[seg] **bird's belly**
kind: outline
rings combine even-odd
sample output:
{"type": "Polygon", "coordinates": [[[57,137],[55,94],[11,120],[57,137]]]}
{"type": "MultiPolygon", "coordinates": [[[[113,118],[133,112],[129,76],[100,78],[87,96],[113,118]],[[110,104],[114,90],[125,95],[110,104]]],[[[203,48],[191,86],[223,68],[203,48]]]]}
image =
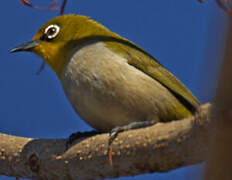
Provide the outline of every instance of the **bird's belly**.
{"type": "Polygon", "coordinates": [[[132,122],[137,121],[154,120],[158,121],[166,118],[168,120],[180,118],[177,109],[183,107],[169,91],[159,83],[134,67],[129,65],[125,59],[110,50],[103,45],[105,44],[100,42],[95,44],[86,45],[78,49],[67,64],[63,72],[61,80],[66,95],[73,107],[80,117],[93,127],[101,131],[108,131],[117,126],[127,125],[132,122]]]}

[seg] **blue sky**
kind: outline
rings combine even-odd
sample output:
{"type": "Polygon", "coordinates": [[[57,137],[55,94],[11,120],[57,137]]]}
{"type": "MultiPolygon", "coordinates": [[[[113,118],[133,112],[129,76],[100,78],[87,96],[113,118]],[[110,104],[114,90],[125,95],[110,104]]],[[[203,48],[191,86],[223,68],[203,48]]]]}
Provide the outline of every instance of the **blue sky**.
{"type": "MultiPolygon", "coordinates": [[[[103,0],[99,1],[87,0],[69,0],[66,8],[65,13],[71,13],[87,15],[103,24],[113,31],[125,37],[139,45],[149,52],[182,81],[199,99],[203,103],[211,101],[215,90],[215,80],[219,63],[219,59],[221,54],[222,36],[225,20],[223,12],[218,8],[213,0],[201,4],[194,0],[165,1],[161,0],[154,1],[132,0],[103,0]]],[[[91,128],[81,120],[74,112],[65,96],[57,78],[52,70],[47,66],[39,76],[35,74],[43,60],[30,53],[22,53],[10,54],[9,50],[14,47],[31,39],[40,26],[52,17],[56,16],[58,12],[52,11],[38,11],[21,5],[18,0],[14,0],[8,1],[1,1],[0,14],[2,18],[0,32],[1,40],[0,51],[1,55],[0,68],[0,132],[20,136],[42,138],[61,138],[68,137],[72,132],[92,130],[91,128]]],[[[196,165],[164,173],[155,173],[147,175],[136,176],[134,179],[140,180],[144,179],[175,180],[194,179],[203,172],[203,165],[196,165]]],[[[13,178],[0,177],[1,180],[8,180],[13,178]]],[[[119,178],[124,180],[128,180],[133,178],[119,178]]],[[[45,5],[49,0],[41,2],[45,5]]],[[[35,0],[31,2],[37,3],[40,2],[35,0]]]]}

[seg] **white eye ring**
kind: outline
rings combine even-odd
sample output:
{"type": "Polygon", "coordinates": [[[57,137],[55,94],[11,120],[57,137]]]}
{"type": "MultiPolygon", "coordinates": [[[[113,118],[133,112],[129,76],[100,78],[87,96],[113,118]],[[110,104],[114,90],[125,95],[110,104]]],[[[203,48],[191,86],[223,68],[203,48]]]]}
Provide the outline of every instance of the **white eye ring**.
{"type": "Polygon", "coordinates": [[[54,24],[50,25],[45,29],[45,32],[44,32],[48,39],[52,39],[56,37],[58,34],[60,30],[60,27],[58,25],[54,24]]]}

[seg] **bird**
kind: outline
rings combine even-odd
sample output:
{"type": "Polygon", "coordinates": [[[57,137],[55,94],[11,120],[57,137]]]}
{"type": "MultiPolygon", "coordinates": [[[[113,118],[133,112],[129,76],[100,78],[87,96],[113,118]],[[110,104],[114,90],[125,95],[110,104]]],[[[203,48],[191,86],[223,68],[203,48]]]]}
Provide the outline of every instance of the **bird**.
{"type": "Polygon", "coordinates": [[[13,49],[9,52],[29,51],[39,55],[51,68],[56,74],[71,105],[77,114],[87,123],[99,132],[106,132],[110,133],[109,146],[120,131],[150,126],[159,122],[167,122],[181,119],[193,116],[200,104],[198,100],[187,87],[153,57],[142,48],[125,38],[113,32],[101,24],[84,15],[67,14],[54,17],[42,26],[34,36],[32,40],[13,49]]]}

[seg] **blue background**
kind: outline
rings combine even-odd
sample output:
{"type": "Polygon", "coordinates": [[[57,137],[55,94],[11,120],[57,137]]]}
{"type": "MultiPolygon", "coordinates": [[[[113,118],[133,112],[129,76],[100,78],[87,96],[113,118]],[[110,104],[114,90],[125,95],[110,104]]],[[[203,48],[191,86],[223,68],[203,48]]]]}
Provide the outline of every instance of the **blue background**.
{"type": "MultiPolygon", "coordinates": [[[[222,41],[225,23],[225,16],[221,9],[217,7],[214,1],[210,0],[202,5],[195,0],[143,1],[145,0],[103,0],[99,1],[87,0],[69,0],[66,8],[65,13],[69,13],[84,14],[100,22],[115,32],[129,39],[144,48],[164,65],[182,81],[199,99],[203,103],[211,101],[215,90],[215,83],[222,47],[222,41]]],[[[39,76],[35,75],[42,61],[40,58],[30,53],[22,53],[10,54],[8,50],[31,39],[38,28],[48,20],[59,13],[55,11],[39,11],[21,5],[18,0],[2,1],[0,7],[1,24],[0,33],[1,42],[0,49],[0,132],[20,136],[42,138],[60,138],[67,137],[73,132],[91,130],[74,112],[65,96],[57,78],[52,70],[47,66],[39,76]]],[[[153,179],[166,180],[170,179],[174,180],[195,179],[203,173],[204,164],[177,169],[167,173],[156,173],[137,176],[133,179],[153,179]]],[[[43,3],[39,5],[47,5],[50,1],[39,1],[34,0],[33,3],[43,3]]],[[[0,179],[7,180],[11,178],[1,176],[0,179]]],[[[119,178],[127,180],[132,178],[119,178]]]]}

